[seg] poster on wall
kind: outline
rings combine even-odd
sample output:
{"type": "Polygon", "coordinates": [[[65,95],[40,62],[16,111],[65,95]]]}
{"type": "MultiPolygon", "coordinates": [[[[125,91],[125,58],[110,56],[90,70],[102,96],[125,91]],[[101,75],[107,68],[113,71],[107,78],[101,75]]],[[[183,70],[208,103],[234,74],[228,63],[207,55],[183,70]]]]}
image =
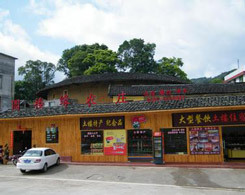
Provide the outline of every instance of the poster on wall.
{"type": "Polygon", "coordinates": [[[189,132],[190,142],[190,153],[193,155],[205,155],[216,154],[220,154],[220,142],[219,131],[218,127],[199,127],[195,128],[190,128],[189,132]]]}
{"type": "Polygon", "coordinates": [[[51,127],[47,127],[46,130],[46,143],[58,143],[58,127],[54,126],[56,125],[51,125],[51,127]]]}
{"type": "Polygon", "coordinates": [[[104,133],[104,154],[107,155],[126,155],[126,131],[124,130],[115,130],[117,131],[111,130],[105,130],[104,133]]]}

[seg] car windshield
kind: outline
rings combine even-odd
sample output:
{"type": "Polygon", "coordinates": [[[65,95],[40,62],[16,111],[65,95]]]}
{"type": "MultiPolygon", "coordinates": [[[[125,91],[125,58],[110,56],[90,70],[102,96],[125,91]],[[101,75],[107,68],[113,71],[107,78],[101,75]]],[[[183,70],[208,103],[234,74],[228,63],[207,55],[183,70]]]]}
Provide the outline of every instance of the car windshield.
{"type": "Polygon", "coordinates": [[[24,155],[24,157],[28,157],[26,156],[31,157],[35,157],[42,156],[42,151],[38,150],[28,150],[24,155]]]}

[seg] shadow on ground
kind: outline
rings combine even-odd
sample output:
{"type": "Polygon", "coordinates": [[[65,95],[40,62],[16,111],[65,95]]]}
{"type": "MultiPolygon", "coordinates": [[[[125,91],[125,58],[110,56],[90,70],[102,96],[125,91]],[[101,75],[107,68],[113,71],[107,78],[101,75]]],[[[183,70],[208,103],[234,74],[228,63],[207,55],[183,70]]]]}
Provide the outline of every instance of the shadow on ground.
{"type": "Polygon", "coordinates": [[[23,174],[26,175],[51,175],[61,172],[65,171],[68,167],[68,165],[66,164],[60,164],[59,166],[55,165],[48,168],[47,172],[43,172],[42,170],[36,170],[28,171],[25,173],[23,174]]]}

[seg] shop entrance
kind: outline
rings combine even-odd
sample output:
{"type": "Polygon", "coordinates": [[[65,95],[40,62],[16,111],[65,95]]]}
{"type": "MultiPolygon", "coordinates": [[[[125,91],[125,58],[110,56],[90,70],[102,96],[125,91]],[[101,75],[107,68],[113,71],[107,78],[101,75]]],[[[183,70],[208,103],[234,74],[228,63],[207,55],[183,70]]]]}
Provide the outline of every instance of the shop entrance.
{"type": "Polygon", "coordinates": [[[27,130],[23,131],[14,131],[13,134],[14,138],[13,136],[13,154],[19,154],[20,151],[24,151],[26,147],[28,149],[32,147],[32,142],[31,144],[32,138],[32,131],[30,130],[25,131],[27,130]]]}
{"type": "Polygon", "coordinates": [[[226,161],[228,161],[233,160],[231,161],[238,160],[245,160],[245,126],[233,126],[231,127],[223,127],[222,130],[222,134],[224,153],[224,157],[226,161]]]}
{"type": "Polygon", "coordinates": [[[152,138],[152,130],[145,130],[139,129],[137,130],[128,130],[127,136],[128,138],[128,159],[131,161],[151,161],[153,157],[152,138]]]}

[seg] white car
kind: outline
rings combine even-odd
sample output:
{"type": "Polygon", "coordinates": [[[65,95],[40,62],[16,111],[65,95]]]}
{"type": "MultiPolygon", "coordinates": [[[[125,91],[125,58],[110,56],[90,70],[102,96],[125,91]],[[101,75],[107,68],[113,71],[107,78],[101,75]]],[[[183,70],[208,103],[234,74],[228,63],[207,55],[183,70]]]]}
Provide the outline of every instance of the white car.
{"type": "Polygon", "coordinates": [[[60,163],[60,156],[53,150],[49,148],[32,148],[28,150],[27,151],[23,156],[18,159],[17,165],[17,169],[18,169],[23,173],[24,173],[28,170],[43,170],[43,172],[46,172],[48,168],[49,167],[56,164],[57,165],[61,164],[60,163]]]}

